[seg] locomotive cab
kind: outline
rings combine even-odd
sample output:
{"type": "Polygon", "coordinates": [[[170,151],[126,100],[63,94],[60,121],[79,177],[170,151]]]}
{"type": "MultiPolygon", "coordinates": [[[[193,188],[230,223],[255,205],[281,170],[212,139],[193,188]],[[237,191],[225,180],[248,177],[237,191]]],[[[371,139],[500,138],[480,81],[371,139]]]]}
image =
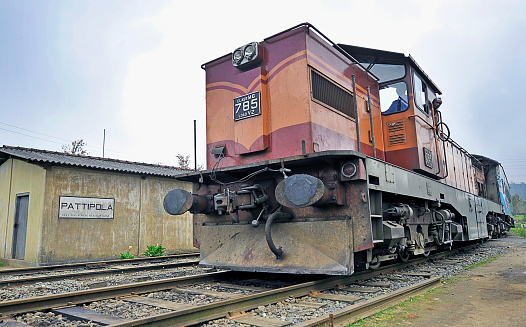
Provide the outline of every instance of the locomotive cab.
{"type": "Polygon", "coordinates": [[[383,137],[385,148],[385,160],[396,165],[437,179],[445,177],[444,143],[449,137],[441,131],[444,125],[441,121],[441,116],[438,108],[441,102],[438,97],[442,93],[429,77],[418,65],[412,57],[399,53],[339,44],[339,46],[355,58],[379,78],[379,82],[383,137]]]}

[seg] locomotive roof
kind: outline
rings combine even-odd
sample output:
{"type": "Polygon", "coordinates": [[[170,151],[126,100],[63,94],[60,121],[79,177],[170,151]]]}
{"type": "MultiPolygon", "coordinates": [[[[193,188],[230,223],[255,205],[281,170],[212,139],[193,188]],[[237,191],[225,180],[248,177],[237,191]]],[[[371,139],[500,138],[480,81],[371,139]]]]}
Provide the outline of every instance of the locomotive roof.
{"type": "Polygon", "coordinates": [[[401,62],[407,62],[425,79],[428,84],[432,86],[436,93],[443,94],[438,87],[423,70],[416,62],[411,55],[406,56],[405,54],[401,53],[382,50],[375,49],[356,46],[343,44],[339,44],[337,45],[350,55],[355,58],[359,61],[364,58],[372,58],[381,60],[385,60],[401,62]]]}
{"type": "Polygon", "coordinates": [[[472,155],[484,165],[502,165],[498,161],[485,156],[474,154],[472,155]]]}

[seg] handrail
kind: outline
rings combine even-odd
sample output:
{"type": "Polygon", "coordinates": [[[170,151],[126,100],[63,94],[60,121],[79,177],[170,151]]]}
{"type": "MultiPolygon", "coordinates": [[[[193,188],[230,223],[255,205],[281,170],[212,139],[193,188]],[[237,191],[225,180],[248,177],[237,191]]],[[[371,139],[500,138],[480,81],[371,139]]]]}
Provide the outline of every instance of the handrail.
{"type": "Polygon", "coordinates": [[[356,75],[354,74],[353,73],[352,78],[353,87],[354,105],[355,121],[357,137],[357,151],[361,153],[360,133],[359,125],[359,121],[357,105],[357,101],[356,84],[356,75]]]}
{"type": "Polygon", "coordinates": [[[375,158],[377,157],[376,153],[375,140],[374,130],[372,113],[371,106],[370,87],[371,86],[367,86],[367,94],[368,98],[367,103],[367,108],[369,112],[370,123],[371,129],[371,135],[373,150],[373,157],[375,158]]]}
{"type": "MultiPolygon", "coordinates": [[[[446,172],[445,173],[444,177],[440,177],[441,179],[445,179],[449,175],[449,171],[447,163],[447,155],[445,147],[445,142],[447,141],[442,140],[443,146],[444,159],[445,167],[446,172]]],[[[435,111],[437,111],[439,118],[439,122],[443,122],[441,112],[437,110],[435,111]]],[[[433,123],[435,121],[434,118],[434,112],[435,110],[432,110],[433,119],[433,123]]],[[[436,132],[435,130],[435,134],[436,136],[436,132]]]]}
{"type": "Polygon", "coordinates": [[[304,22],[278,33],[264,39],[264,41],[275,37],[300,27],[305,26],[315,31],[319,35],[323,38],[346,57],[352,61],[357,64],[366,72],[373,77],[378,81],[381,79],[378,77],[359,62],[358,60],[348,53],[337,44],[335,43],[311,24],[307,22],[304,22]]]}
{"type": "MultiPolygon", "coordinates": [[[[378,81],[381,79],[373,73],[359,62],[358,60],[348,53],[337,44],[332,41],[315,27],[311,23],[305,22],[292,27],[266,38],[264,38],[264,42],[270,39],[300,27],[305,26],[313,30],[346,57],[362,68],[365,72],[374,78],[378,81]]],[[[206,65],[219,59],[231,55],[229,54],[222,56],[213,60],[207,62],[201,65],[201,69],[206,69],[206,65]]]]}

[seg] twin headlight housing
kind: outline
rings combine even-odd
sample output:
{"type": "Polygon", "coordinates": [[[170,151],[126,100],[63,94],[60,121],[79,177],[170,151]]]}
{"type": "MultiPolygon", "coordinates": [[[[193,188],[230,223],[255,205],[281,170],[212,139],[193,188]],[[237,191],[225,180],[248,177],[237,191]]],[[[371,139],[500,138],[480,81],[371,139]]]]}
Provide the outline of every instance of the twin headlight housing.
{"type": "Polygon", "coordinates": [[[256,42],[252,42],[234,50],[232,54],[232,63],[234,67],[238,68],[242,68],[249,67],[253,65],[258,64],[262,60],[260,48],[259,44],[256,42]]]}

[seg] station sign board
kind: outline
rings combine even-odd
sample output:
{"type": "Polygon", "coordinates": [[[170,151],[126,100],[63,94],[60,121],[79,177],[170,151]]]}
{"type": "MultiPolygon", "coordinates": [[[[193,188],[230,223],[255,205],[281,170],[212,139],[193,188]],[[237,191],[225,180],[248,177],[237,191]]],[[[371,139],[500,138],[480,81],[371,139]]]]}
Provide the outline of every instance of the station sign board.
{"type": "Polygon", "coordinates": [[[115,199],[111,198],[78,197],[68,196],[59,196],[59,209],[58,218],[90,219],[113,219],[114,217],[115,199]]]}

